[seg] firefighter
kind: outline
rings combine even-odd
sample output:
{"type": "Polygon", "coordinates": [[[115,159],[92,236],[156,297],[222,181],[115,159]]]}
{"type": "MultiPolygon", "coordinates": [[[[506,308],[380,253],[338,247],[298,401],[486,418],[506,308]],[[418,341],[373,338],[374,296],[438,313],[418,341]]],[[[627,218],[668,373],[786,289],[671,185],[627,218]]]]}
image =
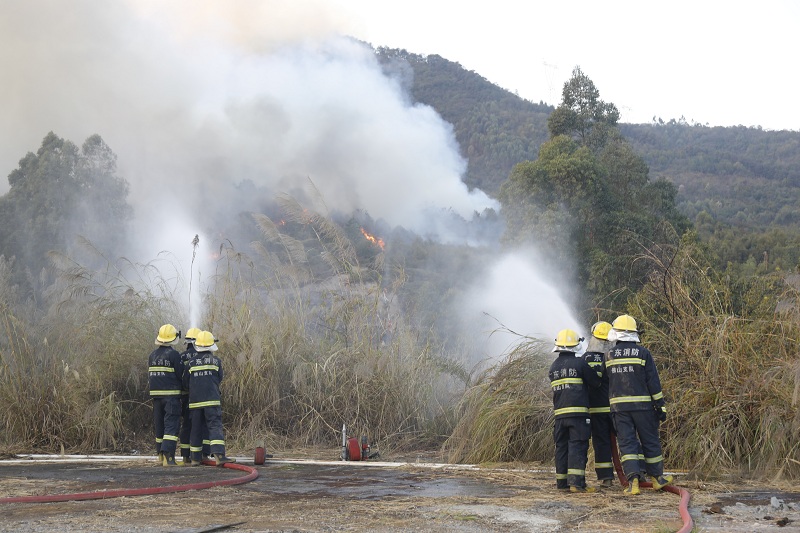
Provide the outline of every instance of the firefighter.
{"type": "Polygon", "coordinates": [[[210,444],[211,460],[218,466],[234,461],[226,456],[221,406],[220,385],[224,375],[221,359],[212,353],[218,350],[213,334],[208,331],[200,331],[195,340],[195,348],[197,352],[189,361],[189,406],[192,428],[190,437],[191,465],[198,465],[202,463],[203,441],[203,422],[207,427],[210,444]]]}
{"type": "Polygon", "coordinates": [[[623,471],[629,482],[624,492],[627,496],[640,494],[639,482],[644,480],[645,472],[651,476],[653,488],[659,490],[672,482],[673,476],[663,476],[663,459],[659,433],[659,423],[666,419],[666,409],[659,376],[650,351],[641,345],[635,319],[628,315],[620,315],[613,322],[608,338],[614,345],[609,352],[604,364],[609,383],[609,395],[612,419],[616,431],[623,471]],[[641,467],[639,459],[640,449],[644,456],[645,471],[641,467]]]}
{"type": "Polygon", "coordinates": [[[190,443],[191,421],[189,406],[188,371],[189,362],[193,356],[197,353],[194,344],[197,334],[201,331],[199,328],[193,327],[186,331],[184,338],[186,349],[180,354],[184,369],[181,394],[181,419],[180,442],[181,455],[183,459],[183,465],[187,466],[191,465],[190,443]]]}
{"type": "Polygon", "coordinates": [[[159,330],[155,343],[158,347],[150,354],[148,361],[148,367],[150,395],[153,401],[154,425],[157,452],[159,461],[164,466],[176,466],[175,453],[179,437],[181,406],[180,398],[184,369],[179,352],[173,346],[180,340],[180,332],[171,324],[164,324],[159,330]]]}
{"type": "Polygon", "coordinates": [[[556,477],[557,489],[568,489],[572,492],[596,492],[593,487],[587,488],[585,478],[589,439],[591,434],[588,387],[600,387],[601,381],[597,374],[582,357],[576,357],[577,348],[581,341],[575,331],[566,329],[558,333],[553,351],[559,354],[550,367],[549,376],[553,392],[556,477]]]}
{"type": "Polygon", "coordinates": [[[587,363],[596,373],[601,381],[601,387],[589,389],[589,410],[591,422],[591,437],[594,454],[596,476],[603,487],[612,487],[614,476],[612,457],[611,434],[613,430],[611,418],[608,391],[608,378],[604,371],[603,363],[605,359],[605,354],[611,346],[608,340],[608,334],[612,327],[609,322],[601,321],[591,325],[591,337],[588,342],[587,350],[583,356],[587,363]]]}

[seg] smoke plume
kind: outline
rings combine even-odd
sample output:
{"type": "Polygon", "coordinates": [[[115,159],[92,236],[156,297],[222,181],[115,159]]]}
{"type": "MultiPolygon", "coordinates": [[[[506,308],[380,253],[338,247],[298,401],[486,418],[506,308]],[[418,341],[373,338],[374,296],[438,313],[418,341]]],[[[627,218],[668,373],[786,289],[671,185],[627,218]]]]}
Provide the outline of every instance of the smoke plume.
{"type": "Polygon", "coordinates": [[[213,248],[211,217],[235,216],[283,193],[301,197],[311,184],[329,209],[346,213],[358,208],[389,224],[429,235],[431,212],[466,217],[499,205],[480,190],[469,191],[461,179],[467,165],[459,153],[452,129],[432,108],[412,102],[397,82],[384,75],[370,47],[345,37],[347,21],[318,1],[156,1],[100,2],[93,0],[30,0],[4,3],[0,9],[0,70],[4,75],[0,96],[5,105],[0,148],[0,167],[9,173],[26,152],[36,150],[48,130],[79,144],[97,132],[118,156],[119,174],[131,184],[130,202],[135,210],[135,240],[127,244],[131,258],[147,260],[166,250],[183,268],[182,278],[197,281],[210,273],[213,248]],[[192,265],[192,237],[199,233],[198,261],[192,265]]]}

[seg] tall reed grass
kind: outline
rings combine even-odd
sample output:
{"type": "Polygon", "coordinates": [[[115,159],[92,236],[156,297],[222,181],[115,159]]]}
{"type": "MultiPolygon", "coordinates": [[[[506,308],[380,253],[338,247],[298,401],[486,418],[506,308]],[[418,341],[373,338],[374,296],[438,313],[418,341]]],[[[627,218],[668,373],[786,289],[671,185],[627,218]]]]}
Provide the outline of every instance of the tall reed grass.
{"type": "Polygon", "coordinates": [[[58,280],[43,293],[45,301],[33,303],[20,297],[11,282],[11,264],[0,257],[0,321],[4,330],[0,340],[0,416],[5,426],[0,438],[6,449],[108,451],[148,450],[152,443],[152,413],[147,388],[147,358],[159,326],[168,322],[184,329],[193,326],[211,330],[219,339],[219,354],[224,362],[223,405],[227,439],[232,448],[250,449],[257,442],[276,448],[289,442],[329,446],[334,457],[338,456],[342,423],[355,435],[365,434],[382,449],[439,445],[453,428],[453,407],[464,386],[465,371],[456,358],[445,355],[435,341],[408,326],[393,300],[402,276],[384,280],[382,253],[363,266],[345,230],[328,218],[285,198],[283,215],[295,232],[283,231],[264,215],[254,216],[262,236],[247,252],[223,245],[215,274],[205,280],[203,324],[186,324],[185,310],[177,303],[186,283],[168,255],[144,265],[122,259],[93,270],[56,253],[50,256],[58,280]]]}
{"type": "Polygon", "coordinates": [[[702,475],[732,471],[755,476],[800,475],[800,416],[798,412],[800,381],[798,294],[782,273],[742,280],[733,280],[715,273],[706,259],[707,255],[691,234],[671,246],[653,248],[640,259],[650,264],[650,281],[631,301],[629,311],[638,318],[644,330],[643,341],[651,350],[661,371],[662,384],[668,404],[668,419],[663,428],[663,440],[668,467],[687,469],[702,475]]]}

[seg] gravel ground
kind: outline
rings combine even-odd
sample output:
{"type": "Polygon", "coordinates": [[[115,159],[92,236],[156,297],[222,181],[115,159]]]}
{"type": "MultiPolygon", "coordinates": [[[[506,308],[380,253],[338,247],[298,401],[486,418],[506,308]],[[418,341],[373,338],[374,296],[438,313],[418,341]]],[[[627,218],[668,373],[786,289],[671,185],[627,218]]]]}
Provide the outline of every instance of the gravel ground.
{"type": "MultiPolygon", "coordinates": [[[[488,468],[461,468],[408,464],[400,467],[337,462],[312,464],[271,461],[257,467],[260,477],[247,484],[176,493],[85,501],[0,504],[0,531],[35,533],[58,531],[115,532],[176,532],[231,531],[240,532],[417,531],[448,532],[525,531],[658,532],[677,531],[683,525],[678,512],[679,498],[673,494],[645,489],[639,497],[624,497],[619,486],[593,494],[572,494],[556,491],[551,470],[528,464],[488,468]]],[[[133,459],[129,461],[105,463],[0,462],[0,497],[94,491],[124,488],[156,487],[217,480],[244,475],[241,471],[203,466],[198,468],[162,468],[152,460],[133,459]]],[[[800,493],[788,490],[789,486],[687,482],[677,481],[691,493],[690,511],[697,531],[738,533],[748,531],[800,531],[800,493]]]]}

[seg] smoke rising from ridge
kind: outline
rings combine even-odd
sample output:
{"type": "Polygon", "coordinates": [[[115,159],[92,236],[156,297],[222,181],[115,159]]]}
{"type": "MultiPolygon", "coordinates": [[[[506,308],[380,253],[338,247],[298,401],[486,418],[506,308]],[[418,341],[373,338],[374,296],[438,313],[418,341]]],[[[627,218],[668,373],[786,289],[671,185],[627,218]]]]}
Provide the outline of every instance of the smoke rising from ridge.
{"type": "MultiPolygon", "coordinates": [[[[328,206],[347,212],[359,207],[391,224],[420,229],[428,209],[451,209],[465,217],[497,204],[480,191],[469,191],[460,178],[466,168],[455,143],[452,128],[429,107],[411,104],[396,83],[384,76],[370,48],[333,34],[317,39],[291,40],[286,29],[280,35],[289,45],[265,38],[255,43],[260,52],[188,31],[192,17],[180,18],[171,7],[161,19],[153,3],[149,9],[129,10],[118,4],[78,1],[68,5],[33,1],[12,9],[1,32],[15,45],[4,47],[1,63],[11,83],[2,90],[3,101],[18,103],[6,125],[6,137],[20,140],[4,145],[1,162],[8,170],[50,130],[77,142],[98,132],[119,156],[120,173],[130,182],[133,207],[148,220],[148,208],[161,199],[180,198],[195,205],[241,203],[228,186],[246,179],[276,193],[301,188],[304,181],[311,179],[328,206]],[[185,21],[175,29],[165,23],[176,20],[185,21]],[[25,18],[38,21],[37,27],[23,22],[25,18]]],[[[287,22],[287,27],[303,26],[304,19],[287,22]]],[[[223,5],[205,2],[206,8],[223,5]]],[[[224,35],[235,34],[230,25],[224,35]]]]}
{"type": "MultiPolygon", "coordinates": [[[[237,2],[132,0],[127,2],[33,0],[0,6],[0,69],[5,74],[0,96],[6,108],[0,164],[9,173],[26,152],[35,151],[48,130],[78,143],[97,132],[118,156],[119,175],[131,184],[130,202],[135,209],[134,239],[128,246],[132,259],[149,260],[165,250],[178,261],[184,279],[199,288],[212,272],[213,240],[204,235],[209,219],[223,213],[233,217],[283,193],[301,197],[312,183],[328,209],[347,213],[360,208],[374,218],[431,237],[431,228],[447,228],[434,218],[441,213],[468,217],[499,204],[479,190],[469,190],[461,179],[467,165],[458,150],[452,128],[429,106],[413,103],[398,82],[384,75],[370,47],[341,36],[348,24],[316,2],[250,1],[237,2]],[[190,271],[193,235],[202,236],[194,269],[190,271]],[[251,183],[254,194],[242,193],[241,183],[251,183]]],[[[475,306],[487,295],[476,292],[475,306]]]]}

